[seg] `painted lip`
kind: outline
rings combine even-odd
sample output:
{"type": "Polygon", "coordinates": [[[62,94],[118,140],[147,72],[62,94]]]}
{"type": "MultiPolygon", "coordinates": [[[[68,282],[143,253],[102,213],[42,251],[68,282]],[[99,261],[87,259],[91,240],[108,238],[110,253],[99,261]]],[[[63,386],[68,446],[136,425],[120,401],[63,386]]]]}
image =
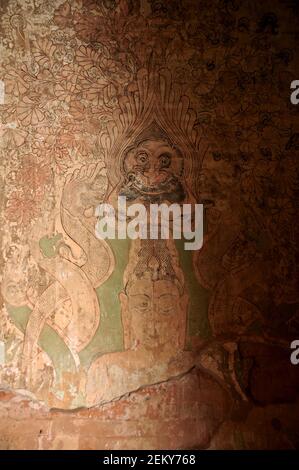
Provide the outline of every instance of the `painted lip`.
{"type": "Polygon", "coordinates": [[[138,187],[134,187],[138,192],[138,193],[146,195],[155,195],[164,194],[168,194],[169,191],[165,190],[159,190],[161,191],[155,190],[153,189],[155,188],[143,190],[138,187]]]}
{"type": "Polygon", "coordinates": [[[163,194],[167,192],[167,193],[173,188],[176,183],[172,177],[171,177],[167,179],[161,182],[161,181],[155,184],[148,185],[146,186],[141,182],[137,180],[130,187],[141,193],[146,194],[163,194]]]}
{"type": "Polygon", "coordinates": [[[166,189],[167,191],[167,186],[172,184],[170,179],[168,180],[166,180],[161,183],[151,184],[147,186],[140,185],[136,184],[133,184],[133,188],[138,190],[139,191],[145,193],[156,192],[165,192],[166,189]]]}

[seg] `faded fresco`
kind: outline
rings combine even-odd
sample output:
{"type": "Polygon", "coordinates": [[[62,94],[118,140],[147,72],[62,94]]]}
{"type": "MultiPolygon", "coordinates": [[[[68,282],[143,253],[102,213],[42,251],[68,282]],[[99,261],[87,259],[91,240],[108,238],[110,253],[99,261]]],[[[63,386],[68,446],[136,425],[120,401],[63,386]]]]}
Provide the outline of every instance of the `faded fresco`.
{"type": "MultiPolygon", "coordinates": [[[[225,435],[232,433],[230,409],[242,420],[253,407],[297,402],[299,370],[291,366],[287,351],[299,328],[298,226],[295,222],[298,208],[299,107],[290,104],[290,84],[299,74],[298,28],[299,12],[297,3],[290,0],[272,2],[178,0],[167,2],[151,0],[1,0],[0,79],[5,84],[1,107],[1,249],[0,388],[21,392],[51,408],[70,409],[103,405],[141,389],[189,377],[207,388],[207,395],[201,391],[193,400],[211,408],[209,393],[222,404],[213,420],[213,432],[227,417],[225,435]],[[117,196],[125,196],[130,203],[204,203],[204,245],[199,251],[185,251],[183,240],[99,240],[95,235],[95,209],[102,201],[117,207],[117,196]]],[[[235,436],[236,447],[250,446],[240,431],[235,436]]],[[[203,446],[207,446],[213,434],[209,427],[203,446]]]]}

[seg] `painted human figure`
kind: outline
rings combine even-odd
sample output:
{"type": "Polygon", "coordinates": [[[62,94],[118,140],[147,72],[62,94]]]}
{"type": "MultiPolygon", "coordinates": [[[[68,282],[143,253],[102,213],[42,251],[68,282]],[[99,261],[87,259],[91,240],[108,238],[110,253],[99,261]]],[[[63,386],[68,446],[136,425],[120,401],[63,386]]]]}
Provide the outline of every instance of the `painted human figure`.
{"type": "Polygon", "coordinates": [[[188,298],[180,278],[171,276],[163,277],[160,273],[158,260],[153,258],[149,262],[142,276],[137,276],[129,264],[125,277],[127,281],[124,291],[120,293],[121,310],[124,338],[124,351],[107,354],[99,357],[91,366],[88,372],[86,389],[87,405],[106,402],[139,388],[145,384],[153,384],[177,375],[189,369],[191,364],[191,353],[184,351],[186,331],[188,298]]]}

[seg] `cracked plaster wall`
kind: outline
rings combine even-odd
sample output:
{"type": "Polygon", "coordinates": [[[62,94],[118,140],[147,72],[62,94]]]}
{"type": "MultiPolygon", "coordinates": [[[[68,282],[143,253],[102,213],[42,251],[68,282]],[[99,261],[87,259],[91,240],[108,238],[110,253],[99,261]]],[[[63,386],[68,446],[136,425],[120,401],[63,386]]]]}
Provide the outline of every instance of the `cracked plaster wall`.
{"type": "Polygon", "coordinates": [[[298,200],[298,109],[289,102],[290,82],[298,77],[298,4],[291,1],[235,1],[75,0],[0,0],[1,112],[1,295],[0,340],[0,449],[138,449],[169,448],[208,449],[298,448],[298,369],[290,363],[290,342],[298,337],[298,224],[294,223],[298,200]],[[95,236],[95,206],[105,201],[117,208],[117,196],[126,195],[128,202],[204,203],[204,245],[200,251],[185,251],[182,240],[98,240],[95,236]]]}

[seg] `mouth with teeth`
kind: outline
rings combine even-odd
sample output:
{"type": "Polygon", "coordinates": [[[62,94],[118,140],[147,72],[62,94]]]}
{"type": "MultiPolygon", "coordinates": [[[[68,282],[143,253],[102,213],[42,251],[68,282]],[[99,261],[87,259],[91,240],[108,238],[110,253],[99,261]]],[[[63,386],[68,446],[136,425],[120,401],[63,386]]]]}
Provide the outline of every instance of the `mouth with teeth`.
{"type": "Polygon", "coordinates": [[[183,187],[179,180],[174,176],[170,175],[165,179],[155,184],[146,184],[143,178],[131,174],[121,189],[119,195],[124,196],[131,201],[139,199],[150,202],[161,202],[164,200],[171,202],[181,202],[185,197],[185,192],[183,187]]]}

